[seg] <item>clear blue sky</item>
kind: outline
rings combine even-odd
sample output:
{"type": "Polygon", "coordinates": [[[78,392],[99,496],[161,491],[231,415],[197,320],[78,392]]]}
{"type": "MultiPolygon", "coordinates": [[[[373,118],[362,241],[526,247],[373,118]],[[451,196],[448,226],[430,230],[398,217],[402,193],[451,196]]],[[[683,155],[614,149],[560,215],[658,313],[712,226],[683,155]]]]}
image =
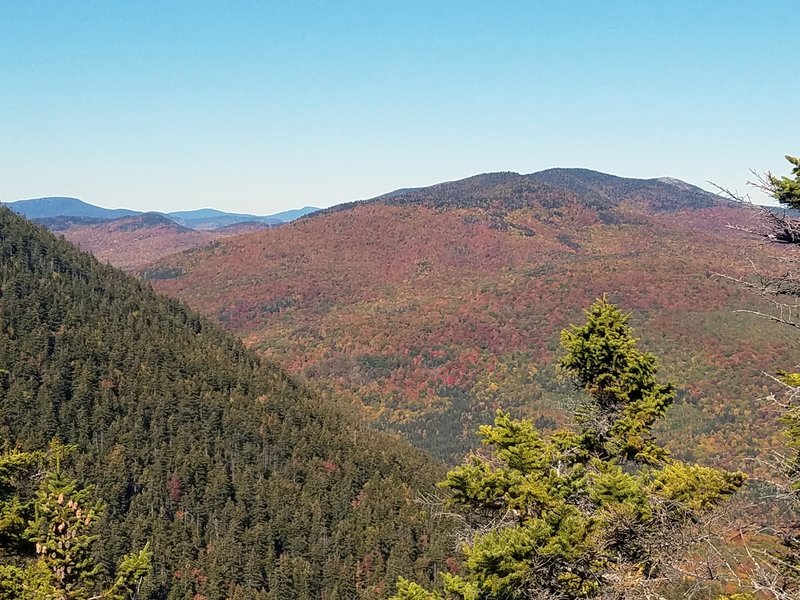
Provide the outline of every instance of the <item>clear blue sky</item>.
{"type": "Polygon", "coordinates": [[[207,206],[262,214],[308,204],[322,206],[373,196],[399,187],[418,186],[495,170],[531,172],[555,166],[580,166],[632,177],[672,176],[703,186],[708,179],[744,191],[750,168],[786,172],[782,155],[800,152],[798,53],[800,6],[796,1],[614,0],[494,2],[445,1],[352,2],[52,1],[0,1],[0,200],[68,194],[99,205],[170,211],[207,206]]]}

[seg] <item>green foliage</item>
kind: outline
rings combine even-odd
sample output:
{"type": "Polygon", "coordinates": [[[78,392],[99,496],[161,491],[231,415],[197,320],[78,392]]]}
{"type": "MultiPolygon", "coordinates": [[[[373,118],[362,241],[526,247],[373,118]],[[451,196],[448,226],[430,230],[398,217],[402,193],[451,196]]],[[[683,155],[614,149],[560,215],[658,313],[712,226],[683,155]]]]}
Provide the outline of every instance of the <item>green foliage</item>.
{"type": "Polygon", "coordinates": [[[26,533],[35,544],[41,572],[47,574],[47,583],[42,582],[38,587],[47,587],[57,591],[58,597],[79,599],[88,595],[83,591],[94,589],[101,573],[101,566],[95,563],[92,553],[92,548],[97,540],[96,525],[103,507],[94,497],[94,489],[90,487],[79,488],[76,481],[58,470],[47,475],[36,493],[34,518],[26,533]]]}
{"type": "MultiPolygon", "coordinates": [[[[375,432],[334,403],[317,396],[274,365],[263,361],[213,324],[152,291],[149,286],[105,265],[0,207],[0,437],[4,448],[43,449],[54,436],[75,449],[63,471],[78,481],[92,483],[104,510],[95,512],[93,503],[78,502],[83,517],[91,511],[98,526],[85,534],[99,535],[90,552],[111,586],[122,574],[137,572],[146,542],[152,555],[152,574],[142,584],[139,597],[159,600],[202,596],[209,600],[267,597],[277,600],[325,597],[376,599],[403,572],[422,582],[431,580],[434,560],[445,556],[444,539],[413,500],[418,489],[432,485],[443,473],[433,460],[395,438],[375,432]]],[[[18,494],[23,511],[32,506],[36,488],[28,480],[18,494]]],[[[49,478],[49,499],[65,481],[49,478]]],[[[31,516],[25,517],[9,530],[21,534],[31,516]]],[[[5,504],[11,522],[20,507],[5,504]]],[[[48,582],[52,567],[39,573],[48,582]]],[[[21,539],[33,555],[34,545],[21,539]]]]}
{"type": "Polygon", "coordinates": [[[7,551],[13,550],[25,542],[24,532],[27,525],[26,503],[16,491],[30,475],[31,471],[41,459],[41,454],[11,450],[0,455],[0,549],[7,551]]]}
{"type": "Polygon", "coordinates": [[[99,536],[97,531],[103,506],[96,498],[93,486],[82,487],[61,469],[62,460],[72,449],[53,441],[46,458],[48,467],[31,500],[24,498],[25,478],[19,476],[23,470],[31,482],[30,466],[45,464],[41,453],[6,452],[0,456],[0,482],[2,503],[18,508],[16,518],[11,524],[16,540],[4,539],[0,547],[4,561],[0,568],[0,599],[15,598],[26,600],[87,600],[124,600],[138,597],[137,593],[142,580],[149,574],[152,556],[147,545],[141,551],[125,556],[117,567],[113,580],[109,582],[102,564],[97,561],[94,554],[99,536]],[[19,534],[20,522],[27,519],[27,527],[19,534]]]}
{"type": "Polygon", "coordinates": [[[793,165],[792,172],[793,178],[785,176],[780,177],[776,177],[770,174],[767,175],[767,180],[770,186],[769,190],[775,198],[782,204],[795,208],[800,208],[800,158],[787,155],[786,160],[793,165]]]}
{"type": "Polygon", "coordinates": [[[429,591],[417,584],[400,577],[397,584],[397,593],[396,597],[401,598],[404,600],[442,600],[442,596],[437,593],[429,591]]]}
{"type": "Polygon", "coordinates": [[[587,315],[587,323],[581,326],[572,326],[562,333],[562,344],[566,353],[559,364],[586,395],[589,400],[578,414],[577,419],[585,435],[590,438],[593,450],[605,458],[619,457],[658,464],[667,454],[656,442],[651,430],[657,419],[662,418],[675,399],[673,384],[661,384],[656,380],[657,366],[655,356],[638,350],[628,323],[628,317],[604,299],[593,304],[587,315]]]}
{"type": "MultiPolygon", "coordinates": [[[[447,508],[461,513],[468,527],[462,534],[463,573],[443,578],[446,597],[466,599],[488,598],[507,600],[540,597],[571,599],[592,598],[610,592],[621,593],[647,585],[649,580],[662,579],[670,566],[682,558],[678,532],[694,523],[733,494],[745,482],[744,474],[683,463],[672,458],[655,442],[651,429],[673,401],[672,385],[658,382],[655,357],[638,349],[625,315],[603,298],[590,307],[585,325],[571,327],[562,334],[565,353],[560,364],[584,398],[573,429],[562,429],[545,436],[529,420],[516,420],[500,410],[492,426],[482,426],[478,432],[489,453],[474,454],[465,464],[450,471],[440,486],[450,491],[447,508]]],[[[406,581],[400,581],[395,600],[440,597],[406,581]]]]}

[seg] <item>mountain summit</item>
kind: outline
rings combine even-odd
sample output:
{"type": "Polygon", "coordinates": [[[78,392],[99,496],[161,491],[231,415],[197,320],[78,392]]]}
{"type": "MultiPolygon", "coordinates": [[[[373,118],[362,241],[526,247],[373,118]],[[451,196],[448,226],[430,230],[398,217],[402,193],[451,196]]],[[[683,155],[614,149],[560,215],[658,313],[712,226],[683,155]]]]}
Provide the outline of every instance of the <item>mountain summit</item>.
{"type": "Polygon", "coordinates": [[[400,189],[369,199],[341,204],[314,214],[320,214],[346,210],[358,205],[379,203],[398,206],[417,205],[437,209],[477,209],[488,210],[497,215],[511,211],[538,208],[549,210],[557,210],[571,206],[588,208],[603,213],[627,207],[657,212],[669,212],[685,209],[709,208],[728,203],[723,198],[680,180],[667,178],[645,179],[625,178],[587,169],[575,168],[553,168],[530,174],[521,174],[514,172],[491,172],[429,186],[400,189]]]}
{"type": "Polygon", "coordinates": [[[124,209],[109,209],[93,205],[76,198],[68,197],[44,197],[3,203],[13,211],[30,219],[37,219],[61,217],[76,217],[100,219],[112,219],[139,214],[139,211],[124,209]]]}
{"type": "Polygon", "coordinates": [[[669,211],[684,208],[706,208],[717,205],[722,201],[720,197],[679,180],[625,178],[587,169],[571,168],[554,168],[530,174],[520,174],[512,172],[487,173],[423,188],[397,192],[373,199],[391,204],[420,204],[438,207],[461,207],[472,206],[487,207],[491,204],[511,210],[539,205],[555,207],[573,200],[589,207],[603,209],[613,208],[627,202],[641,204],[656,211],[669,211]]]}

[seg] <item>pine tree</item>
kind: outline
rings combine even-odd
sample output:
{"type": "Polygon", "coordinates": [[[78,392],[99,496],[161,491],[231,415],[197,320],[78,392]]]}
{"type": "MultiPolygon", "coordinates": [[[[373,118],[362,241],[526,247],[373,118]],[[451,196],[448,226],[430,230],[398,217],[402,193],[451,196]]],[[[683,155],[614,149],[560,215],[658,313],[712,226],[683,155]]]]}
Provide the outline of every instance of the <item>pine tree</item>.
{"type": "Polygon", "coordinates": [[[776,177],[771,174],[767,174],[766,180],[770,189],[771,195],[782,204],[786,205],[792,208],[800,208],[800,158],[787,155],[785,157],[788,162],[793,165],[792,172],[793,178],[784,176],[780,177],[776,177]]]}
{"type": "Polygon", "coordinates": [[[395,600],[434,600],[442,598],[516,600],[542,598],[576,599],[602,597],[624,598],[643,593],[642,589],[664,578],[671,564],[679,560],[684,538],[680,534],[729,497],[745,482],[744,474],[683,463],[671,457],[656,441],[651,428],[675,400],[672,385],[658,381],[656,357],[639,350],[625,314],[602,298],[587,311],[587,323],[564,330],[561,341],[566,352],[559,364],[583,397],[574,428],[558,430],[548,435],[539,432],[530,420],[517,420],[499,411],[493,425],[482,426],[478,433],[487,451],[474,454],[439,485],[450,492],[447,508],[458,512],[466,525],[458,540],[463,557],[461,575],[444,575],[444,593],[432,592],[401,578],[395,600]]]}
{"type": "Polygon", "coordinates": [[[30,545],[24,534],[27,522],[29,504],[20,492],[20,488],[41,459],[40,455],[15,450],[0,454],[0,600],[13,600],[21,597],[25,572],[19,555],[26,553],[30,545]]]}
{"type": "Polygon", "coordinates": [[[51,470],[45,473],[32,500],[28,501],[23,497],[21,474],[29,472],[33,465],[43,463],[42,454],[12,452],[0,455],[0,504],[3,520],[1,524],[3,563],[0,567],[0,599],[17,598],[28,600],[123,600],[136,597],[136,591],[142,579],[150,570],[150,552],[147,546],[137,553],[126,555],[118,565],[113,579],[109,581],[93,553],[98,536],[97,527],[104,506],[95,498],[93,486],[82,487],[62,470],[61,461],[72,450],[53,441],[48,456],[51,470]],[[31,519],[23,526],[29,515],[31,519]]]}

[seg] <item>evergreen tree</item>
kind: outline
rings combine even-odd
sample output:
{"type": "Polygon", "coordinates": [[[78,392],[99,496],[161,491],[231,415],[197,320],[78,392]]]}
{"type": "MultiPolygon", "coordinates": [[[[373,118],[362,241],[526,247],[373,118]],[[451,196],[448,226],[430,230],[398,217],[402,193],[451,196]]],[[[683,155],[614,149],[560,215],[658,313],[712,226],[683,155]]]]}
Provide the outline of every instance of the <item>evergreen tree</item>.
{"type": "Polygon", "coordinates": [[[444,593],[430,591],[401,578],[395,600],[434,600],[443,598],[512,600],[535,599],[625,598],[641,594],[643,589],[662,580],[684,550],[681,532],[694,525],[743,485],[745,475],[679,462],[654,440],[652,427],[674,401],[673,386],[658,381],[655,356],[639,350],[628,323],[628,317],[603,298],[590,307],[585,325],[571,327],[561,334],[565,353],[559,364],[583,396],[574,427],[543,434],[528,420],[516,420],[499,411],[493,425],[481,426],[478,436],[489,451],[473,454],[464,465],[452,470],[440,485],[450,491],[447,508],[459,512],[465,525],[459,539],[463,561],[460,575],[444,575],[444,593]]]}
{"type": "Polygon", "coordinates": [[[771,195],[782,204],[786,205],[792,208],[800,208],[800,158],[787,155],[786,160],[793,165],[792,172],[793,178],[784,176],[780,177],[776,177],[769,173],[766,177],[771,195]]]}
{"type": "Polygon", "coordinates": [[[21,493],[21,488],[41,458],[39,455],[14,450],[0,454],[0,600],[13,600],[22,596],[24,576],[23,563],[20,556],[30,552],[30,544],[25,536],[28,514],[29,504],[21,493]]]}
{"type": "Polygon", "coordinates": [[[104,507],[95,497],[92,486],[82,487],[61,469],[61,459],[70,449],[53,442],[48,457],[53,465],[42,479],[32,500],[24,499],[24,482],[18,476],[37,462],[41,463],[41,454],[10,452],[0,456],[0,485],[3,495],[0,501],[3,511],[3,563],[0,567],[0,598],[18,598],[26,600],[123,600],[136,597],[139,585],[150,569],[150,552],[147,546],[139,552],[127,555],[119,562],[113,579],[108,579],[101,564],[96,561],[94,554],[98,537],[97,526],[104,507]],[[30,515],[26,528],[21,526],[30,515]]]}

